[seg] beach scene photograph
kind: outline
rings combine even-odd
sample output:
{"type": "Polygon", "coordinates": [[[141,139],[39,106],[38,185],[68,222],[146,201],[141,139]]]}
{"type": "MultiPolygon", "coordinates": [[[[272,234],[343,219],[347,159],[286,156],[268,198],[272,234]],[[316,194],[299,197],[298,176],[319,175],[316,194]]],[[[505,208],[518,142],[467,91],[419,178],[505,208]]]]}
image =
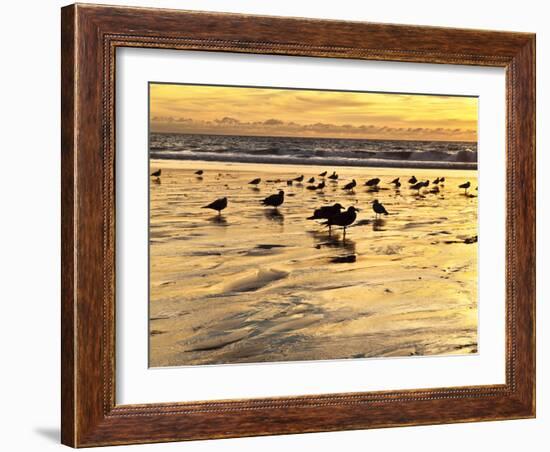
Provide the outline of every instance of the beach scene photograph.
{"type": "Polygon", "coordinates": [[[206,85],[151,82],[149,86],[149,169],[149,367],[162,367],[352,359],[463,355],[478,353],[478,97],[469,96],[206,85]]]}

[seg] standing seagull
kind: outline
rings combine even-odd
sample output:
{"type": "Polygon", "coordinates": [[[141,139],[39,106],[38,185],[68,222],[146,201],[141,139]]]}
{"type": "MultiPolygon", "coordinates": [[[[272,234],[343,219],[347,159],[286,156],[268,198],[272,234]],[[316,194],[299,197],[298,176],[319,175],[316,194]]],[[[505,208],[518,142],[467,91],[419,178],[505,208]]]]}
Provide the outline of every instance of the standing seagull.
{"type": "Polygon", "coordinates": [[[160,178],[161,174],[161,169],[160,169],[156,171],[151,174],[151,177],[155,177],[160,178]]]}
{"type": "Polygon", "coordinates": [[[248,183],[252,185],[257,185],[261,182],[261,178],[256,178],[252,180],[248,183]]]}
{"type": "Polygon", "coordinates": [[[334,181],[336,181],[337,180],[339,176],[338,175],[334,170],[332,174],[333,175],[328,176],[328,178],[334,181]]]}
{"type": "Polygon", "coordinates": [[[193,174],[199,175],[197,176],[202,176],[204,172],[203,170],[198,170],[193,174]]]}
{"type": "Polygon", "coordinates": [[[313,216],[307,217],[308,220],[326,219],[329,229],[329,234],[331,233],[331,229],[332,225],[330,221],[334,216],[340,213],[343,208],[341,204],[337,203],[331,206],[324,206],[314,210],[313,216]]]}
{"type": "Polygon", "coordinates": [[[355,179],[351,179],[353,180],[347,184],[343,187],[343,190],[349,191],[354,190],[352,189],[356,186],[356,182],[355,179]]]}
{"type": "Polygon", "coordinates": [[[261,203],[265,206],[271,206],[275,208],[276,208],[282,204],[283,204],[284,200],[284,192],[285,191],[281,190],[277,194],[271,195],[265,198],[261,203]]]}
{"type": "Polygon", "coordinates": [[[418,181],[414,175],[408,180],[408,183],[412,185],[417,183],[418,181]]]}
{"type": "Polygon", "coordinates": [[[459,188],[463,188],[465,190],[464,192],[465,196],[467,194],[467,190],[468,190],[471,184],[470,185],[470,181],[467,181],[466,183],[459,185],[459,188]]]}
{"type": "Polygon", "coordinates": [[[383,215],[388,215],[388,213],[383,205],[377,199],[372,203],[372,207],[375,213],[375,216],[378,217],[378,215],[385,214],[383,215]]]}
{"type": "Polygon", "coordinates": [[[343,226],[343,240],[345,240],[346,232],[346,228],[352,224],[356,219],[356,212],[360,210],[350,205],[346,211],[339,213],[335,215],[331,218],[327,220],[325,224],[329,226],[329,229],[333,225],[339,226],[343,226]]]}
{"type": "Polygon", "coordinates": [[[218,215],[220,215],[222,210],[224,210],[227,206],[228,202],[227,197],[226,197],[215,200],[211,203],[207,205],[202,207],[202,208],[206,208],[218,211],[218,215]]]}
{"type": "Polygon", "coordinates": [[[365,183],[365,186],[372,187],[377,187],[380,181],[380,179],[378,178],[374,178],[369,180],[365,183]]]}
{"type": "Polygon", "coordinates": [[[417,190],[417,194],[419,194],[421,188],[426,187],[429,185],[429,180],[427,180],[423,182],[418,182],[410,187],[410,189],[417,190]]]}
{"type": "Polygon", "coordinates": [[[327,171],[325,171],[321,172],[318,176],[323,177],[325,177],[327,173],[327,171]]]}

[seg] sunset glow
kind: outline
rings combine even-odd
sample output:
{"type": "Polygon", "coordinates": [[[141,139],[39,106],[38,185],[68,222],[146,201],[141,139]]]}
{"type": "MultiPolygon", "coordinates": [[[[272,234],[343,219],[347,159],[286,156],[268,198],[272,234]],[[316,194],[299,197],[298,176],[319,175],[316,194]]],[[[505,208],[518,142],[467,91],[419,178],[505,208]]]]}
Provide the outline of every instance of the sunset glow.
{"type": "Polygon", "coordinates": [[[284,89],[163,84],[150,84],[150,126],[152,132],[172,132],[196,134],[321,137],[332,138],[358,138],[410,140],[477,141],[478,99],[473,97],[347,92],[284,89]]]}

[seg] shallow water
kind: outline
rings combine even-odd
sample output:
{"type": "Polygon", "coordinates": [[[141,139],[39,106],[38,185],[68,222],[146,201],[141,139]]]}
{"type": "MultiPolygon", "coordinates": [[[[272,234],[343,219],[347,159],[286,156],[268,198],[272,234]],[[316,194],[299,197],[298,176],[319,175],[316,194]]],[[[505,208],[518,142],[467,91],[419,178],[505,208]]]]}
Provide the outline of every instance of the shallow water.
{"type": "Polygon", "coordinates": [[[307,183],[287,187],[286,180],[305,173],[305,180],[328,168],[310,166],[171,161],[153,160],[150,169],[163,168],[160,183],[150,180],[150,366],[158,366],[372,357],[477,353],[477,171],[362,168],[333,168],[341,175],[338,183],[328,182],[323,192],[306,190],[307,183]],[[345,242],[339,227],[330,236],[326,227],[307,219],[316,207],[336,203],[361,208],[355,224],[348,229],[345,242]],[[413,172],[418,179],[446,177],[445,185],[438,194],[408,190],[406,181],[413,172]],[[263,207],[259,201],[281,189],[286,191],[285,203],[277,210],[263,207]],[[200,207],[226,195],[230,203],[221,216],[200,207]],[[376,221],[370,203],[379,198],[390,214],[376,221]],[[368,191],[363,183],[374,176],[383,179],[379,192],[368,191]],[[354,177],[359,184],[351,194],[343,191],[341,187],[354,177]],[[395,191],[388,182],[399,175],[404,186],[395,191]],[[473,184],[468,196],[457,186],[467,180],[473,184]],[[257,176],[263,179],[257,190],[246,183],[257,176]],[[205,172],[201,179],[192,173],[201,167],[205,172]]]}

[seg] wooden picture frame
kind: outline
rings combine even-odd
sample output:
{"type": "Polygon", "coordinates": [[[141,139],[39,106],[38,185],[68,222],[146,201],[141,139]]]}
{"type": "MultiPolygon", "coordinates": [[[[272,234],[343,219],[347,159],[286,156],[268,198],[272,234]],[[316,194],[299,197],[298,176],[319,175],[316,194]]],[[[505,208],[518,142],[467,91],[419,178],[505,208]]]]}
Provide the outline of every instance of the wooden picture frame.
{"type": "Polygon", "coordinates": [[[62,425],[62,443],[75,447],[343,430],[412,425],[527,418],[535,417],[535,34],[240,15],[76,4],[62,8],[62,425]],[[190,403],[171,403],[123,406],[115,404],[115,145],[114,122],[115,50],[119,47],[138,47],[448,64],[502,67],[506,69],[506,195],[506,384],[499,385],[321,395],[190,403]]]}

